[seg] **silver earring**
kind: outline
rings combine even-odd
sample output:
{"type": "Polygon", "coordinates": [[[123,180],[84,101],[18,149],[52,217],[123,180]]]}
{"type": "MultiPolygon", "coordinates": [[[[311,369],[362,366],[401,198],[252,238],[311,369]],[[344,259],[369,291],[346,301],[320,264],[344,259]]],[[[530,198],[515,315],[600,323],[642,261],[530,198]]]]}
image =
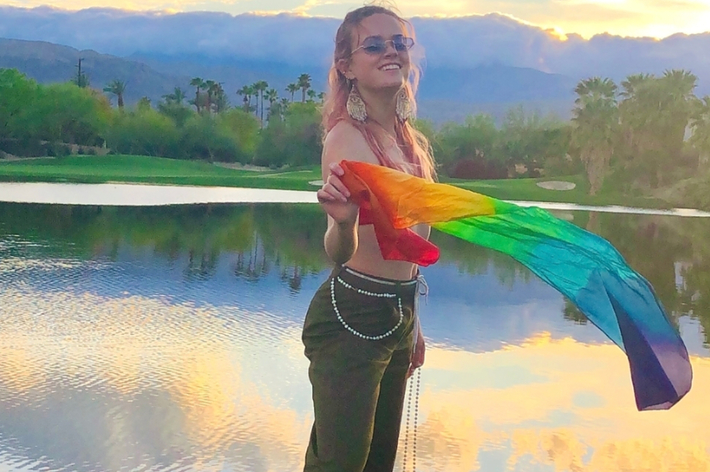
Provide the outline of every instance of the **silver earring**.
{"type": "Polygon", "coordinates": [[[395,107],[396,114],[400,121],[403,123],[410,119],[413,114],[412,103],[405,89],[403,87],[398,93],[396,99],[396,109],[395,107]]]}
{"type": "Polygon", "coordinates": [[[353,83],[347,100],[346,107],[347,111],[350,117],[356,121],[363,123],[367,120],[368,117],[365,103],[353,83]]]}

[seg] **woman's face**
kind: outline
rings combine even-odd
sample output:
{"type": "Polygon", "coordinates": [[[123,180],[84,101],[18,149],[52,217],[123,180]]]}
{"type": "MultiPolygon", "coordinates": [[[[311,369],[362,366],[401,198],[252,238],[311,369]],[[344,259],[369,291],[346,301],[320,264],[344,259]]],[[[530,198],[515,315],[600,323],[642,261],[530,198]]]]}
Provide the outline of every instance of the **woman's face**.
{"type": "Polygon", "coordinates": [[[371,89],[375,90],[388,88],[399,89],[409,77],[410,69],[410,59],[408,50],[396,50],[395,41],[400,42],[405,32],[401,24],[395,17],[385,14],[375,14],[364,19],[353,33],[353,52],[345,73],[347,78],[356,80],[359,88],[371,89]],[[383,52],[372,53],[373,45],[381,44],[385,40],[385,48],[383,52]]]}

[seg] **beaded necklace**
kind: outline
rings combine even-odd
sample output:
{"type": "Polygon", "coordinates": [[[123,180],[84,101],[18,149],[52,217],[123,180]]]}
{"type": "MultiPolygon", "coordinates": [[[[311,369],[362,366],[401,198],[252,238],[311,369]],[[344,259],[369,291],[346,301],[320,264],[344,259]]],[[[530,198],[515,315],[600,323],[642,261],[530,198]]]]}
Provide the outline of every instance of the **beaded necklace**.
{"type": "Polygon", "coordinates": [[[419,403],[421,379],[421,368],[416,368],[416,386],[414,385],[413,374],[408,381],[408,393],[406,417],[404,445],[402,465],[402,472],[406,472],[407,468],[407,461],[410,432],[410,424],[412,405],[412,392],[415,391],[414,410],[414,415],[412,429],[411,469],[412,472],[416,472],[417,425],[418,421],[419,403]]]}

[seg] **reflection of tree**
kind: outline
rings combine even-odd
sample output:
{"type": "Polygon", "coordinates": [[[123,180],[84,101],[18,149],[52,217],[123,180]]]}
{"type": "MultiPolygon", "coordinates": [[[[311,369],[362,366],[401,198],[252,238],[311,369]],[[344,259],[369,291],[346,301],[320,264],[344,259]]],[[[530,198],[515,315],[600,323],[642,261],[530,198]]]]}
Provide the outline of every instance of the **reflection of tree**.
{"type": "MultiPolygon", "coordinates": [[[[684,315],[697,319],[704,328],[706,339],[710,342],[710,252],[710,243],[706,236],[710,231],[710,221],[702,219],[641,215],[627,215],[603,213],[581,213],[575,213],[574,222],[610,241],[619,251],[630,266],[650,282],[673,323],[678,326],[679,318],[684,315]]],[[[441,262],[456,265],[461,272],[476,275],[493,272],[502,284],[512,288],[516,282],[524,283],[534,278],[533,274],[512,258],[434,231],[432,239],[441,249],[441,262]]],[[[570,301],[566,299],[562,315],[566,319],[576,323],[586,323],[587,319],[570,301]]]]}
{"type": "Polygon", "coordinates": [[[439,232],[433,232],[431,240],[441,249],[441,263],[455,265],[461,272],[471,275],[479,275],[493,272],[500,283],[507,287],[512,288],[516,282],[527,283],[536,278],[533,273],[510,256],[485,248],[439,232]]]}
{"type": "Polygon", "coordinates": [[[710,342],[710,244],[707,237],[709,222],[704,219],[693,219],[681,224],[670,225],[671,230],[675,232],[675,237],[683,242],[687,247],[686,251],[688,254],[678,260],[676,267],[677,272],[678,310],[688,314],[692,318],[698,320],[704,331],[706,344],[710,342]]]}
{"type": "Polygon", "coordinates": [[[301,289],[302,278],[298,266],[294,266],[292,272],[290,276],[286,276],[290,288],[293,292],[297,292],[301,289]]]}
{"type": "Polygon", "coordinates": [[[616,215],[601,215],[601,234],[612,242],[627,260],[632,267],[649,280],[672,320],[677,326],[679,317],[686,315],[699,321],[704,330],[706,343],[710,342],[710,243],[707,238],[710,228],[710,221],[703,219],[671,217],[616,215]]]}
{"type": "Polygon", "coordinates": [[[675,273],[676,262],[692,257],[686,242],[676,236],[673,226],[677,225],[682,226],[689,221],[676,218],[652,216],[599,214],[599,234],[611,242],[619,251],[631,267],[647,279],[655,289],[656,294],[666,309],[674,324],[678,325],[678,319],[683,313],[679,304],[679,293],[676,288],[675,273]]]}
{"type": "MultiPolygon", "coordinates": [[[[114,260],[126,253],[151,254],[175,264],[183,264],[184,277],[209,278],[214,274],[222,257],[232,257],[234,276],[255,281],[273,273],[294,292],[299,291],[304,277],[327,269],[331,266],[322,248],[325,218],[317,205],[205,205],[141,208],[8,204],[0,204],[0,240],[10,238],[34,242],[32,249],[48,257],[104,258],[114,260]]],[[[683,314],[697,319],[706,332],[710,334],[710,244],[706,236],[710,231],[710,221],[703,219],[593,213],[575,215],[575,221],[610,241],[634,269],[649,280],[675,324],[683,314]]],[[[493,273],[503,285],[513,288],[516,283],[527,283],[536,276],[512,258],[435,231],[431,240],[441,248],[441,263],[454,265],[463,273],[474,275],[493,273]]],[[[567,320],[582,323],[584,316],[567,301],[562,314],[567,320]]],[[[0,249],[5,256],[10,251],[22,251],[18,245],[9,245],[9,249],[0,249]]]]}
{"type": "Polygon", "coordinates": [[[174,263],[186,264],[182,272],[189,278],[209,278],[214,274],[220,259],[230,253],[236,255],[235,276],[255,281],[270,273],[275,267],[292,274],[285,282],[294,291],[300,290],[302,275],[321,272],[330,265],[322,248],[322,237],[325,227],[325,217],[316,205],[202,205],[140,208],[1,204],[0,209],[0,239],[8,236],[45,241],[44,250],[52,256],[117,259],[120,253],[150,253],[174,263]]]}
{"type": "Polygon", "coordinates": [[[588,318],[579,310],[575,304],[565,297],[564,301],[563,316],[565,319],[573,322],[577,324],[585,324],[588,322],[588,318]]]}
{"type": "Polygon", "coordinates": [[[208,253],[204,252],[198,255],[191,250],[188,250],[188,264],[184,272],[187,278],[207,279],[213,275],[217,265],[219,254],[213,251],[208,253]]]}

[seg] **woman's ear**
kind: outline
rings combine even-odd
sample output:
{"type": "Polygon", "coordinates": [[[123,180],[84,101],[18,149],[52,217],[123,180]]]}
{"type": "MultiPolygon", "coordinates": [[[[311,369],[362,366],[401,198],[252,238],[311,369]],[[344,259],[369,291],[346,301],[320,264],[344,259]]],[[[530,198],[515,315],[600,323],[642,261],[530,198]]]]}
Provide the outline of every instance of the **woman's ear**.
{"type": "Polygon", "coordinates": [[[350,69],[350,62],[344,59],[340,59],[336,65],[336,69],[344,76],[349,80],[353,80],[355,78],[354,75],[350,69]]]}

